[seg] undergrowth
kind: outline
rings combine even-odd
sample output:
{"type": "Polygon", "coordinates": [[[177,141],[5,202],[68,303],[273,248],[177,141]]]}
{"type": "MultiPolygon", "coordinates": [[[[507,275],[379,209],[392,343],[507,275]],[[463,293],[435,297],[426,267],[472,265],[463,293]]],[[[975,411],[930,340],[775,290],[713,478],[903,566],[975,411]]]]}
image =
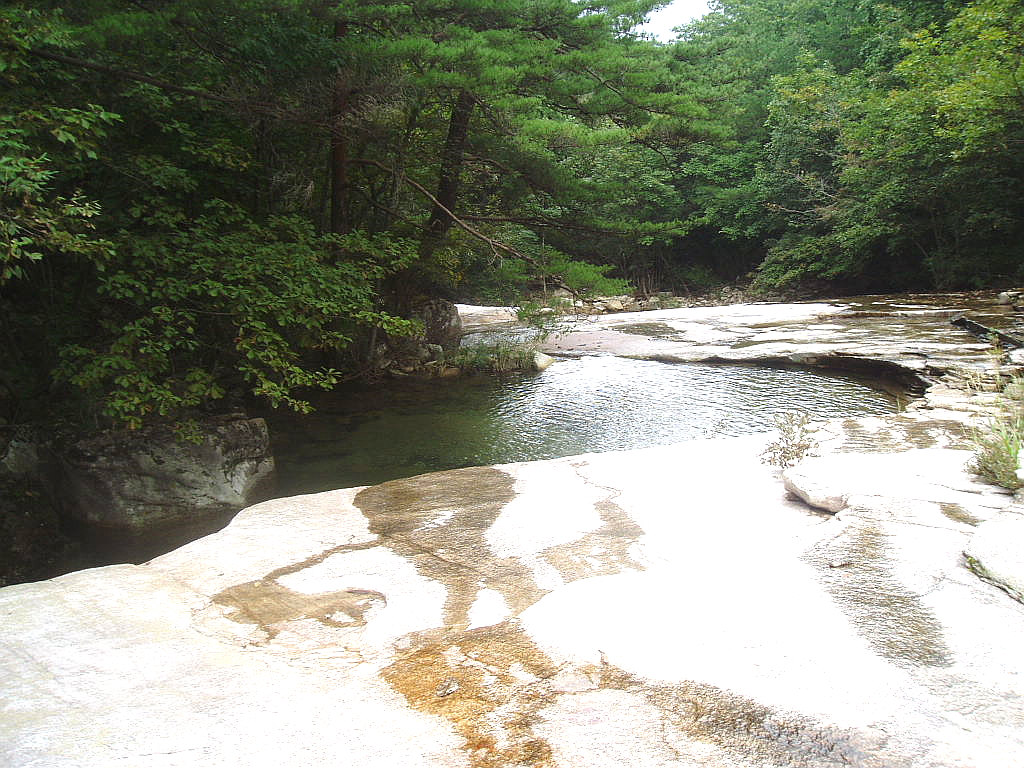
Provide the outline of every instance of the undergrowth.
{"type": "Polygon", "coordinates": [[[534,365],[534,356],[538,347],[533,343],[520,343],[500,342],[495,344],[479,345],[461,348],[448,356],[446,362],[450,365],[469,372],[507,372],[517,370],[530,370],[534,365]]]}

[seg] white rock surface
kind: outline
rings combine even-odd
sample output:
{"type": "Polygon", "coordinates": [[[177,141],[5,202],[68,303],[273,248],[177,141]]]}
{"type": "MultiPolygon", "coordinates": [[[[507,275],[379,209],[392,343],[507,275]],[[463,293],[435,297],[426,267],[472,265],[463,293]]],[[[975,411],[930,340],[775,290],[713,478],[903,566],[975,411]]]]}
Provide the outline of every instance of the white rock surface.
{"type": "Polygon", "coordinates": [[[461,304],[456,305],[464,331],[473,330],[492,325],[497,325],[513,323],[518,320],[517,307],[495,307],[461,304]]]}
{"type": "Polygon", "coordinates": [[[0,590],[0,613],[6,630],[0,645],[0,764],[15,766],[197,765],[252,766],[661,765],[752,766],[1005,766],[1024,749],[1022,697],[1024,606],[968,571],[960,556],[976,530],[971,522],[1004,514],[1013,497],[989,493],[962,471],[963,452],[938,449],[858,457],[845,476],[837,456],[807,462],[797,476],[849,501],[838,518],[815,513],[788,498],[780,478],[758,460],[765,435],[424,476],[379,486],[266,502],[243,512],[227,529],[142,566],[115,566],[0,590]],[[907,477],[911,491],[884,478],[907,477]]]}
{"type": "Polygon", "coordinates": [[[1024,514],[1013,512],[1002,514],[980,525],[975,536],[971,539],[965,552],[973,569],[981,576],[1001,586],[1018,599],[1024,601],[1024,514]]]}

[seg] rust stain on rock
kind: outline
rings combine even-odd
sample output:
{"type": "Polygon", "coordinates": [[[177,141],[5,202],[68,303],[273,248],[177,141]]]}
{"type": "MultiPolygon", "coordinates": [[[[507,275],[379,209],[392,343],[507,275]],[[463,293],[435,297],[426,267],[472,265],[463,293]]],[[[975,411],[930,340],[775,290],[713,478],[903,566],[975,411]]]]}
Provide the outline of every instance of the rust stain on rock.
{"type": "MultiPolygon", "coordinates": [[[[597,690],[621,690],[646,701],[660,713],[661,728],[719,748],[742,761],[757,765],[816,768],[855,765],[867,768],[904,768],[905,764],[878,757],[884,746],[870,735],[821,726],[809,718],[777,711],[715,686],[689,681],[665,685],[638,678],[605,661],[598,665],[556,664],[528,638],[514,619],[495,626],[464,632],[435,631],[416,634],[416,647],[384,670],[382,675],[415,709],[448,719],[464,739],[464,748],[473,768],[499,768],[516,765],[549,768],[566,764],[557,760],[557,748],[537,734],[546,717],[545,710],[564,696],[586,695],[597,690]]],[[[601,730],[600,715],[592,727],[601,730]]]]}
{"type": "MultiPolygon", "coordinates": [[[[370,530],[380,536],[381,543],[412,562],[423,576],[439,582],[446,587],[445,627],[416,633],[403,639],[411,649],[382,671],[382,677],[416,709],[448,719],[465,741],[464,748],[474,768],[492,768],[515,765],[545,767],[554,765],[551,746],[532,731],[540,711],[554,699],[550,680],[559,669],[521,630],[515,619],[470,630],[469,612],[481,588],[499,592],[515,615],[547,594],[536,585],[532,569],[515,558],[499,557],[490,549],[485,536],[507,503],[515,499],[514,478],[494,468],[470,468],[387,482],[360,492],[354,501],[370,522],[370,530]]],[[[609,488],[609,496],[595,505],[604,525],[574,542],[547,549],[543,554],[567,580],[621,571],[624,564],[635,565],[625,550],[642,532],[614,502],[615,492],[609,488]]]]}
{"type": "Polygon", "coordinates": [[[513,620],[488,627],[467,631],[440,630],[420,633],[412,638],[415,648],[382,671],[383,678],[416,709],[448,719],[465,741],[464,748],[474,768],[494,768],[517,765],[547,768],[555,765],[550,745],[532,732],[539,712],[550,700],[549,679],[558,671],[549,658],[532,643],[513,620]]]}

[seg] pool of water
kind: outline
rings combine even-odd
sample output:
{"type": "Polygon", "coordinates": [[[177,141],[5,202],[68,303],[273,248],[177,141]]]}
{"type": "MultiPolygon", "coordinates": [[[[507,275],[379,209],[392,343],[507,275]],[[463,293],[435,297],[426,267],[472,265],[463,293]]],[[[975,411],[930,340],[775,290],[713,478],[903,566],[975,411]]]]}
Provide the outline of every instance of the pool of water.
{"type": "Polygon", "coordinates": [[[354,389],[316,399],[317,413],[306,417],[277,412],[268,414],[279,474],[280,496],[376,483],[436,470],[561,457],[588,452],[628,449],[667,444],[708,436],[735,436],[773,429],[775,414],[802,409],[818,419],[891,413],[897,409],[895,398],[858,380],[811,371],[731,365],[673,364],[608,357],[587,357],[559,361],[543,372],[499,377],[479,376],[452,381],[411,382],[407,385],[354,389]]]}

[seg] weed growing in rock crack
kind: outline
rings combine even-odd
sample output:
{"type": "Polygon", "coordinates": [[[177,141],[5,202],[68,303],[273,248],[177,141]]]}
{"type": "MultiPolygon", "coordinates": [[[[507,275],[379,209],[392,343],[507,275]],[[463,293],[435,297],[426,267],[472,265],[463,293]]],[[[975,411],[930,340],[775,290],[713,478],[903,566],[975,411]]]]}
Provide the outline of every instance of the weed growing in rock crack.
{"type": "Polygon", "coordinates": [[[810,416],[807,412],[798,411],[776,414],[773,418],[779,434],[778,439],[769,444],[761,455],[761,462],[784,469],[796,464],[817,447],[817,441],[813,436],[814,428],[810,426],[810,416]]]}
{"type": "Polygon", "coordinates": [[[998,411],[985,427],[971,430],[969,436],[975,447],[975,456],[970,469],[987,480],[1010,490],[1016,490],[1024,486],[1017,474],[1021,448],[1024,443],[1024,380],[1014,377],[1003,389],[1000,399],[998,411]]]}

